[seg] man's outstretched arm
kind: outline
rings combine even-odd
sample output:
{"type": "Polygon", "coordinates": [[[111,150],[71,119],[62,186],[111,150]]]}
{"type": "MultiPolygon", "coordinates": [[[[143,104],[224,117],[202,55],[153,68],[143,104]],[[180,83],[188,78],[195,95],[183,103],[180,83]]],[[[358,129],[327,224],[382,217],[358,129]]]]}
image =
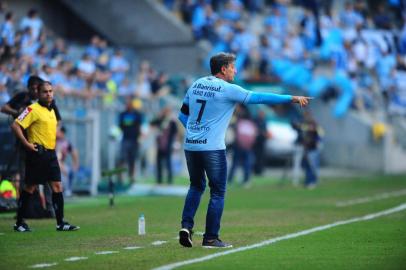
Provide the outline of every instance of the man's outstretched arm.
{"type": "Polygon", "coordinates": [[[282,95],[270,93],[264,93],[252,92],[249,97],[246,103],[249,104],[268,104],[270,105],[288,103],[296,103],[300,104],[301,107],[307,106],[311,97],[299,96],[286,95],[282,95]]]}

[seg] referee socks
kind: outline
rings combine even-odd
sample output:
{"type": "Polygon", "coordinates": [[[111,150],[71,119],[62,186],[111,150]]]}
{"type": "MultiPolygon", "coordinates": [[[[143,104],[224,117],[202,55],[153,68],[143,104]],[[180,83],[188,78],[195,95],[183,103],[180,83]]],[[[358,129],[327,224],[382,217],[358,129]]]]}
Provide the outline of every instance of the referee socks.
{"type": "Polygon", "coordinates": [[[26,213],[28,206],[30,198],[32,194],[23,189],[20,194],[20,197],[18,201],[17,217],[16,224],[21,224],[23,221],[24,214],[26,213]]]}
{"type": "Polygon", "coordinates": [[[64,213],[64,202],[63,193],[61,192],[53,192],[52,195],[52,199],[53,205],[55,212],[57,223],[58,225],[63,223],[64,213]]]}

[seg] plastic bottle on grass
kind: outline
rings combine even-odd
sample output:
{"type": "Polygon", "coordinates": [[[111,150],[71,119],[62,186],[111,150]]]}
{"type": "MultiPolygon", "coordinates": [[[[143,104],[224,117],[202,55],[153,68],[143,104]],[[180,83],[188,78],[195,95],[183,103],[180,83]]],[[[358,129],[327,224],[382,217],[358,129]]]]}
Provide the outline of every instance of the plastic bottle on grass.
{"type": "Polygon", "coordinates": [[[144,235],[146,234],[145,225],[145,219],[144,214],[142,214],[139,216],[138,223],[138,234],[140,235],[144,235]]]}

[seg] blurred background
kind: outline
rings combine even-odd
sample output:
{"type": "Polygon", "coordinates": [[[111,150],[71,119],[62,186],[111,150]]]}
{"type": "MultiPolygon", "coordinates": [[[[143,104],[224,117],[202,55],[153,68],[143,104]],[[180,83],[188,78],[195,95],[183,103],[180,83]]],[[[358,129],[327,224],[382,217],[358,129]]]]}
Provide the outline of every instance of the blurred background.
{"type": "MultiPolygon", "coordinates": [[[[176,119],[184,94],[195,78],[209,74],[208,59],[220,50],[237,54],[237,84],[254,91],[311,96],[315,98],[306,111],[293,105],[238,107],[226,138],[229,151],[230,183],[238,167],[242,167],[241,182],[249,187],[251,174],[266,175],[275,171],[281,172],[280,177],[296,185],[315,186],[321,173],[401,174],[406,172],[406,16],[404,0],[337,1],[274,0],[115,0],[12,0],[0,2],[0,106],[4,105],[18,92],[25,91],[28,75],[35,74],[52,82],[56,93],[56,101],[61,112],[63,129],[59,153],[68,194],[95,194],[106,189],[108,177],[113,177],[117,188],[130,189],[133,184],[170,185],[187,176],[182,146],[183,128],[176,119]]],[[[15,151],[15,139],[9,127],[13,118],[0,114],[0,171],[4,177],[17,179],[17,165],[9,165],[15,151]]]]}

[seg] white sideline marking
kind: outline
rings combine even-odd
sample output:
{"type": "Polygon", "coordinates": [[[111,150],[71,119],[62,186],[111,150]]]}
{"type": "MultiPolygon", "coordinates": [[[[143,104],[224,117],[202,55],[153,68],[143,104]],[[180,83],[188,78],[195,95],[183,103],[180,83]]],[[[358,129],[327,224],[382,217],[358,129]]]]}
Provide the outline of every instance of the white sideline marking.
{"type": "Polygon", "coordinates": [[[178,267],[195,263],[207,261],[213,259],[217,257],[223,256],[234,253],[252,249],[261,247],[275,243],[280,241],[298,237],[301,236],[328,229],[341,225],[349,224],[354,222],[370,220],[378,217],[387,215],[401,211],[406,210],[406,202],[396,207],[379,212],[363,216],[341,221],[339,221],[329,224],[316,227],[306,230],[270,239],[251,245],[220,252],[210,255],[202,257],[174,263],[155,268],[152,270],[168,270],[173,269],[178,267]]]}
{"type": "Polygon", "coordinates": [[[155,246],[161,245],[167,243],[167,241],[157,241],[150,243],[155,246]]]}
{"type": "Polygon", "coordinates": [[[42,268],[51,267],[57,265],[57,263],[41,263],[43,264],[38,264],[30,266],[30,268],[42,268]]]}
{"type": "Polygon", "coordinates": [[[104,255],[118,253],[120,252],[116,251],[101,251],[99,252],[95,252],[96,255],[104,255]]]}
{"type": "Polygon", "coordinates": [[[139,249],[143,247],[135,246],[130,246],[122,248],[126,250],[130,250],[139,249]]]}
{"type": "Polygon", "coordinates": [[[406,189],[401,190],[397,191],[383,193],[375,195],[376,196],[360,198],[346,201],[341,201],[336,203],[336,206],[339,207],[343,207],[358,204],[367,203],[373,201],[385,199],[392,197],[396,197],[406,195],[406,189]]]}
{"type": "Polygon", "coordinates": [[[84,260],[88,259],[88,257],[69,257],[71,258],[66,258],[65,261],[71,262],[75,261],[84,260]]]}

